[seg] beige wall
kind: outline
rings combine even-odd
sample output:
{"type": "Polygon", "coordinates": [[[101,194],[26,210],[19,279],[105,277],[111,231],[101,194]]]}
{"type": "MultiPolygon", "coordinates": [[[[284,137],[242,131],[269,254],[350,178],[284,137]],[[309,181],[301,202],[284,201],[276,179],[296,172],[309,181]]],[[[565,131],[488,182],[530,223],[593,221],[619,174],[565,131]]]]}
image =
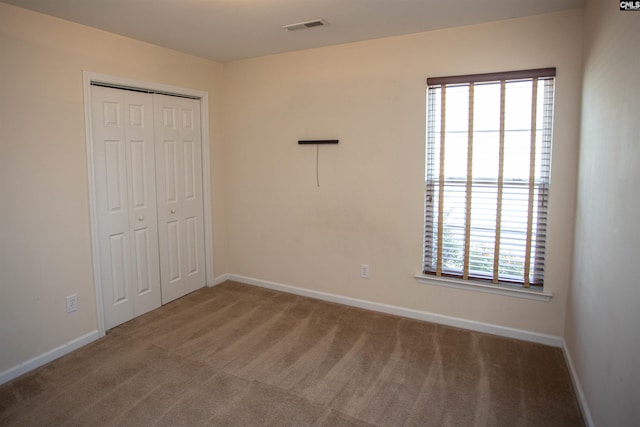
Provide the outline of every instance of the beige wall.
{"type": "Polygon", "coordinates": [[[640,253],[640,193],[638,187],[640,180],[640,17],[637,12],[620,12],[617,3],[601,0],[587,2],[584,27],[585,42],[580,164],[573,282],[567,312],[566,341],[595,425],[608,426],[640,426],[640,378],[638,364],[640,357],[640,287],[638,283],[640,268],[638,257],[640,253]]]}
{"type": "Polygon", "coordinates": [[[229,271],[235,274],[340,295],[562,337],[571,268],[578,142],[581,71],[582,10],[560,13],[269,56],[224,64],[224,132],[228,165],[228,201],[229,271]],[[412,276],[421,271],[423,221],[424,162],[426,77],[534,68],[556,66],[558,70],[546,278],[546,289],[555,294],[550,303],[419,284],[412,276]],[[319,154],[320,188],[316,188],[315,146],[298,146],[297,139],[340,138],[338,146],[321,146],[319,154]],[[370,263],[370,279],[359,279],[359,264],[370,263]]]}
{"type": "Polygon", "coordinates": [[[220,65],[209,61],[27,11],[0,3],[0,191],[2,203],[0,210],[0,372],[97,329],[95,299],[91,255],[82,78],[82,70],[208,91],[210,95],[214,220],[218,226],[215,231],[215,272],[225,273],[224,232],[224,166],[218,133],[220,65]],[[78,294],[79,311],[66,314],[66,295],[78,294]]]}

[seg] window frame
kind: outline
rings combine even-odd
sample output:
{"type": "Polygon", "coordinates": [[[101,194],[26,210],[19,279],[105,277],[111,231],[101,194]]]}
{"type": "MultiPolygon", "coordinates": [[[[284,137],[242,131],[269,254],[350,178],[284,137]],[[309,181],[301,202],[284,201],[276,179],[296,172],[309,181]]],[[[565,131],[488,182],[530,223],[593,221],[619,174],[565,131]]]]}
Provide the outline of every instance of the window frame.
{"type": "MultiPolygon", "coordinates": [[[[534,280],[531,282],[526,274],[522,280],[510,280],[503,277],[493,277],[496,270],[484,277],[477,274],[469,274],[468,255],[464,255],[466,262],[461,271],[452,272],[442,268],[442,241],[443,234],[441,230],[436,233],[439,241],[429,240],[429,236],[435,235],[433,230],[428,228],[434,226],[433,216],[438,215],[438,227],[442,224],[443,204],[429,206],[429,198],[433,193],[434,180],[428,181],[425,173],[425,221],[424,226],[422,274],[416,276],[420,281],[445,283],[446,286],[460,287],[479,286],[495,293],[496,289],[504,289],[505,285],[511,290],[518,292],[525,291],[526,294],[541,294],[545,300],[552,295],[544,290],[544,255],[546,248],[546,235],[541,254],[539,253],[541,245],[537,244],[531,249],[531,242],[541,239],[539,235],[529,237],[529,233],[523,240],[529,254],[536,250],[534,257],[536,263],[541,259],[542,265],[542,274],[537,278],[537,264],[530,264],[524,271],[533,271],[534,280]],[[436,262],[437,268],[432,269],[434,252],[441,259],[436,262]]],[[[551,92],[543,94],[543,107],[547,108],[547,97],[550,97],[550,112],[544,112],[543,119],[550,122],[542,124],[543,132],[541,145],[547,144],[548,157],[546,166],[541,168],[541,180],[536,180],[534,175],[529,174],[529,182],[524,182],[499,176],[492,185],[501,192],[504,187],[524,186],[529,193],[529,203],[533,203],[534,192],[543,200],[544,226],[548,218],[548,198],[551,168],[550,161],[553,126],[553,108],[555,101],[555,68],[541,68],[506,72],[427,78],[428,91],[434,87],[446,88],[447,85],[474,85],[478,83],[492,83],[499,82],[502,86],[502,102],[504,103],[504,86],[509,82],[524,80],[535,82],[534,97],[540,80],[551,80],[551,92]]],[[[467,187],[466,192],[483,180],[475,180],[470,176],[459,178],[445,178],[443,173],[439,173],[438,187],[454,183],[467,187]]],[[[429,115],[433,113],[432,97],[427,95],[427,120],[428,124],[425,145],[427,152],[425,168],[429,168],[428,158],[435,133],[429,127],[431,123],[429,115]]],[[[532,136],[532,150],[537,149],[536,130],[530,127],[527,132],[532,136]]],[[[535,228],[540,222],[540,218],[529,218],[535,228]]],[[[505,129],[501,127],[499,136],[503,145],[505,129]]],[[[469,246],[466,242],[469,238],[467,233],[464,244],[464,251],[469,252],[469,246]]],[[[471,213],[466,213],[469,207],[465,205],[466,222],[470,221],[471,213]]],[[[503,104],[501,108],[501,120],[504,120],[505,109],[503,104]]],[[[491,229],[499,239],[500,232],[495,233],[499,226],[491,229]]],[[[532,102],[534,115],[537,102],[532,102]]],[[[441,198],[445,191],[439,189],[441,198]]],[[[467,205],[473,196],[468,196],[467,205]]],[[[541,215],[540,210],[536,209],[537,215],[541,215]]],[[[495,216],[499,216],[499,207],[495,216]]],[[[464,227],[470,228],[465,222],[464,227]]],[[[442,110],[443,118],[446,114],[442,110]]],[[[472,161],[469,156],[467,162],[472,161]]],[[[495,237],[492,242],[495,246],[495,237]]]]}

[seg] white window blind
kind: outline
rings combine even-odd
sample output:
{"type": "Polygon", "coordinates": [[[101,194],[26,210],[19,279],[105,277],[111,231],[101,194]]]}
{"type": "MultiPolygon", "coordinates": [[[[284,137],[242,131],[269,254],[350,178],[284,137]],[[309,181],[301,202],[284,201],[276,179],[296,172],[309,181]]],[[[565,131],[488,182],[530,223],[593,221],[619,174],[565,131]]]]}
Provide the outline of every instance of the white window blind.
{"type": "Polygon", "coordinates": [[[543,285],[552,128],[555,68],[428,79],[427,103],[428,107],[426,153],[426,195],[424,273],[439,276],[451,276],[463,279],[486,280],[495,283],[517,283],[526,287],[543,285]]]}

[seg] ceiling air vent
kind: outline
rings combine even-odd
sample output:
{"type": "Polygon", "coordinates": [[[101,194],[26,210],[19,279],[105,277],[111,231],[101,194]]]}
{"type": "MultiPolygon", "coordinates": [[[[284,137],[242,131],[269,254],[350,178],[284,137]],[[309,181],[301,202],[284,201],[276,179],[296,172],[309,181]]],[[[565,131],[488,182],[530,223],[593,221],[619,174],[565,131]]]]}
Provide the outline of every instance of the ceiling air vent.
{"type": "Polygon", "coordinates": [[[321,19],[314,20],[303,22],[282,26],[283,29],[287,31],[291,31],[311,28],[315,27],[324,26],[328,25],[327,22],[321,19]]]}

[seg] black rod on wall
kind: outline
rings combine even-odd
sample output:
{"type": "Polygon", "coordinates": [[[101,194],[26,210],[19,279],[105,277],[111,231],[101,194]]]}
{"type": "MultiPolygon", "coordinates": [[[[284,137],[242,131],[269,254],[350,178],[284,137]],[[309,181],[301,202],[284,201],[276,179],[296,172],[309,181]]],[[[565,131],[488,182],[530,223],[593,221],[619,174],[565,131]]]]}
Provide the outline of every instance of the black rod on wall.
{"type": "Polygon", "coordinates": [[[317,187],[320,187],[319,176],[319,144],[338,144],[339,140],[335,139],[333,140],[298,140],[298,144],[307,145],[316,144],[316,181],[317,187]]]}
{"type": "Polygon", "coordinates": [[[299,139],[298,144],[338,144],[339,140],[335,139],[336,140],[300,140],[299,139]]]}

